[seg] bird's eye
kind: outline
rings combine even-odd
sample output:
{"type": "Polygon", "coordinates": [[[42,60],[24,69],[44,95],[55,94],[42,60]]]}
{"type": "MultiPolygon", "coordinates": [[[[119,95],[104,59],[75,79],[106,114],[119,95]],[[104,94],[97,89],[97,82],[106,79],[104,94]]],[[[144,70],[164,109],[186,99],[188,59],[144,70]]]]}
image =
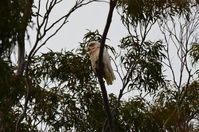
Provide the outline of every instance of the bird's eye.
{"type": "Polygon", "coordinates": [[[90,47],[94,46],[94,43],[90,43],[89,46],[90,47]]]}

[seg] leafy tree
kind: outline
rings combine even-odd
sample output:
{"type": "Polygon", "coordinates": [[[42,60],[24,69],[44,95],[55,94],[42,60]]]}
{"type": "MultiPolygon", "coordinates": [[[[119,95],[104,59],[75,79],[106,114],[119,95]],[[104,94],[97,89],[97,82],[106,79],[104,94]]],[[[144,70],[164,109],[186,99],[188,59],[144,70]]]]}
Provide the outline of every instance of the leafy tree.
{"type": "Polygon", "coordinates": [[[101,35],[97,30],[93,32],[89,31],[84,37],[79,48],[70,51],[64,50],[57,52],[50,50],[46,53],[37,54],[40,48],[46,44],[66,23],[72,13],[81,7],[97,0],[76,0],[70,11],[49,24],[53,10],[57,5],[63,2],[56,0],[39,1],[36,3],[29,1],[1,0],[0,5],[0,15],[2,19],[0,22],[0,83],[0,131],[4,132],[49,131],[68,131],[75,130],[79,132],[97,132],[101,131],[105,132],[112,131],[124,132],[167,131],[185,132],[190,131],[199,131],[199,126],[198,103],[199,99],[198,86],[198,70],[197,68],[198,56],[198,9],[196,2],[188,0],[126,0],[110,1],[110,10],[104,32],[101,35]],[[90,61],[85,49],[87,42],[95,40],[101,41],[102,45],[112,51],[113,64],[115,64],[115,71],[119,76],[117,80],[123,83],[118,95],[111,94],[107,94],[105,87],[99,73],[94,74],[90,65],[90,61]],[[127,29],[129,35],[121,39],[118,52],[114,47],[109,47],[105,41],[111,22],[112,14],[116,3],[117,10],[121,17],[123,23],[127,29]],[[35,26],[36,38],[34,41],[31,51],[26,54],[26,38],[29,39],[28,30],[28,26],[35,26]],[[158,26],[159,30],[163,37],[156,41],[150,40],[148,36],[154,26],[158,26]],[[18,47],[18,63],[14,62],[11,58],[16,46],[18,47]],[[180,67],[179,73],[177,73],[172,61],[174,53],[180,67]],[[121,99],[126,93],[137,91],[137,94],[126,100],[121,99]],[[165,70],[171,71],[171,79],[166,76],[165,70]],[[44,1],[45,8],[42,7],[44,1]],[[45,9],[44,13],[40,10],[45,9]]]}

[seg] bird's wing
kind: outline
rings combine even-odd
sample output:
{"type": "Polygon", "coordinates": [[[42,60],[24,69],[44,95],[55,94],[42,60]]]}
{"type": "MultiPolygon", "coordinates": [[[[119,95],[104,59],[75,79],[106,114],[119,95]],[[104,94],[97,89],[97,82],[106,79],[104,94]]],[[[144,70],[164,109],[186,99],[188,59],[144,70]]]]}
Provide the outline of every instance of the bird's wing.
{"type": "Polygon", "coordinates": [[[103,58],[104,68],[104,77],[108,85],[109,83],[109,85],[112,84],[113,80],[115,80],[115,76],[113,72],[113,69],[112,69],[110,56],[107,51],[105,47],[103,54],[103,58]]]}

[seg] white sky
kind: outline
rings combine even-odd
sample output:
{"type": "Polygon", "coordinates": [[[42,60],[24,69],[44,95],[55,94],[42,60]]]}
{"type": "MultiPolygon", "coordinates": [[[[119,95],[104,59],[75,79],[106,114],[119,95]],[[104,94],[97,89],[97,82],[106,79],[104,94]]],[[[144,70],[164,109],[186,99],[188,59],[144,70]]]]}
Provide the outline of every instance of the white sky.
{"type": "MultiPolygon", "coordinates": [[[[80,8],[73,13],[69,18],[69,21],[56,36],[51,39],[46,46],[47,47],[51,48],[54,50],[66,49],[70,50],[71,49],[76,48],[79,46],[79,42],[82,42],[84,35],[88,32],[87,29],[88,29],[94,32],[97,28],[102,35],[102,33],[106,22],[106,18],[108,13],[109,7],[108,3],[100,2],[96,2],[80,8]]],[[[111,46],[118,45],[121,38],[126,36],[128,34],[127,33],[120,20],[120,18],[116,11],[114,13],[113,19],[108,35],[109,41],[111,46]]],[[[57,8],[53,12],[53,19],[56,19],[57,16],[61,16],[72,7],[73,3],[68,1],[64,2],[57,8]],[[64,8],[67,7],[66,9],[64,8]]],[[[42,50],[46,48],[44,46],[44,48],[42,50]]]]}
{"type": "MultiPolygon", "coordinates": [[[[87,29],[91,30],[92,31],[98,30],[100,34],[102,34],[104,29],[105,24],[109,9],[109,4],[104,2],[95,2],[88,5],[82,7],[75,11],[69,18],[69,22],[52,38],[51,39],[47,44],[38,51],[40,53],[47,52],[49,47],[51,50],[55,51],[59,51],[62,49],[70,50],[79,47],[79,42],[82,42],[83,40],[84,35],[88,32],[87,29]]],[[[108,44],[116,48],[122,38],[127,36],[129,34],[128,33],[125,27],[123,26],[119,16],[116,10],[115,9],[113,16],[112,21],[107,37],[110,39],[105,42],[108,44]]],[[[75,0],[68,0],[64,1],[52,11],[52,13],[50,21],[53,21],[62,16],[71,9],[74,4],[75,0]]],[[[118,95],[122,85],[121,81],[116,73],[115,72],[116,78],[112,86],[106,86],[107,88],[107,92],[109,93],[113,93],[117,95],[118,95]]],[[[35,31],[31,32],[32,40],[34,43],[35,31]]],[[[124,98],[132,97],[132,94],[127,94],[124,98]]],[[[42,11],[44,12],[45,8],[43,6],[42,11]]],[[[45,0],[43,1],[43,5],[45,5],[45,0]]],[[[152,38],[154,38],[154,36],[152,33],[152,38]]],[[[32,45],[29,46],[32,47],[32,45]]]]}
{"type": "MultiPolygon", "coordinates": [[[[97,29],[99,30],[100,34],[102,34],[105,25],[109,7],[108,3],[102,2],[96,2],[80,8],[73,13],[72,14],[69,18],[69,23],[66,24],[44,47],[39,50],[39,52],[47,52],[49,47],[51,50],[55,51],[59,51],[62,49],[70,50],[79,47],[79,42],[83,41],[84,34],[88,32],[87,29],[94,31],[97,29]]],[[[122,38],[127,36],[128,34],[120,19],[120,17],[115,10],[110,28],[107,38],[111,39],[106,42],[106,43],[116,48],[122,38]]],[[[50,21],[54,21],[57,18],[64,15],[67,11],[68,12],[73,5],[76,0],[63,0],[63,2],[52,11],[52,13],[50,21]]],[[[112,86],[108,86],[107,90],[109,93],[112,92],[118,95],[119,91],[121,87],[121,83],[119,80],[119,76],[118,78],[116,74],[116,80],[112,86]]],[[[155,27],[151,32],[151,34],[149,34],[149,38],[153,40],[159,40],[161,37],[161,35],[155,27]]],[[[35,36],[34,32],[35,31],[31,32],[32,40],[33,42],[35,36]]],[[[41,1],[45,3],[46,0],[41,1]]]]}
{"type": "MultiPolygon", "coordinates": [[[[80,8],[73,13],[72,14],[69,18],[69,22],[50,40],[47,44],[38,51],[40,53],[47,52],[49,47],[51,50],[55,51],[59,51],[62,49],[70,50],[79,47],[79,42],[82,42],[83,40],[84,35],[88,32],[87,29],[88,29],[92,31],[98,30],[102,35],[106,21],[107,15],[108,15],[109,7],[108,3],[102,2],[96,2],[80,8]]],[[[111,46],[117,47],[116,46],[120,44],[119,43],[120,40],[127,35],[127,32],[122,23],[119,16],[115,10],[112,20],[111,26],[107,36],[110,40],[105,41],[111,46]]],[[[52,15],[50,21],[56,20],[59,16],[63,16],[65,12],[67,12],[73,5],[75,0],[71,1],[63,1],[52,13],[52,15]]],[[[107,91],[110,93],[114,92],[117,96],[121,87],[121,81],[119,81],[117,75],[116,76],[117,79],[112,86],[107,86],[107,91]]],[[[32,42],[34,42],[35,32],[31,30],[31,36],[32,42]]],[[[30,47],[28,46],[29,48],[33,46],[31,44],[30,47]]]]}

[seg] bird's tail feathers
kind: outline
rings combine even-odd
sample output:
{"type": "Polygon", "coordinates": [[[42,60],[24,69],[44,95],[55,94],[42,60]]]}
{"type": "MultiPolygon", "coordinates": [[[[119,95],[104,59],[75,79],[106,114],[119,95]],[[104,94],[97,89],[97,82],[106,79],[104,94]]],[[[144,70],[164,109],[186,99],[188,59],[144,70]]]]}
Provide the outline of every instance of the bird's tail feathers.
{"type": "Polygon", "coordinates": [[[112,85],[114,80],[116,79],[114,74],[112,70],[108,69],[106,70],[109,70],[105,72],[105,76],[104,77],[107,83],[107,85],[112,85]]]}

